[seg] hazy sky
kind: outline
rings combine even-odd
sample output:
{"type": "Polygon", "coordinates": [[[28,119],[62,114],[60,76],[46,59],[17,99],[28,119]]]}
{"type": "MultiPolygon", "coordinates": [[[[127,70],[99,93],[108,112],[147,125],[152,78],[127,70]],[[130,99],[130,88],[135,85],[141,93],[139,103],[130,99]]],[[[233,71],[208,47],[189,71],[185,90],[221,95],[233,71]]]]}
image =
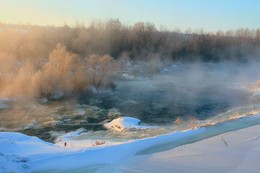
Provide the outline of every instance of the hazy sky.
{"type": "Polygon", "coordinates": [[[152,22],[159,27],[162,25],[170,29],[178,28],[184,30],[189,28],[194,29],[203,29],[207,31],[212,31],[233,29],[240,28],[256,28],[260,27],[260,0],[0,0],[0,22],[16,24],[26,24],[28,23],[42,25],[62,25],[66,23],[73,26],[77,21],[88,24],[93,21],[99,20],[104,21],[113,18],[118,18],[123,24],[132,24],[139,21],[147,21],[152,22]]]}

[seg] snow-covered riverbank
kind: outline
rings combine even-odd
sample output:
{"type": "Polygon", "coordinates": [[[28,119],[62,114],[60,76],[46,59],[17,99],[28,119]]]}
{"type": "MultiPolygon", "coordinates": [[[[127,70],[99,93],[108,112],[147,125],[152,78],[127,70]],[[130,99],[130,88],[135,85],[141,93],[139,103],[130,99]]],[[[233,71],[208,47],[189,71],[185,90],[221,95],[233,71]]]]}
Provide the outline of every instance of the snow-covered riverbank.
{"type": "Polygon", "coordinates": [[[152,172],[161,172],[168,173],[172,172],[185,173],[199,173],[203,172],[220,173],[232,173],[230,172],[243,173],[247,172],[254,173],[258,173],[260,170],[259,160],[260,156],[260,124],[239,130],[226,133],[216,136],[197,142],[177,147],[166,151],[144,155],[137,155],[125,160],[114,167],[119,170],[119,172],[133,173],[134,172],[152,172]]]}
{"type": "Polygon", "coordinates": [[[260,114],[256,115],[221,123],[213,126],[203,127],[191,130],[179,132],[138,140],[128,142],[110,146],[103,145],[94,147],[78,148],[60,146],[50,143],[45,142],[37,138],[24,135],[19,133],[7,132],[0,133],[0,172],[67,172],[77,171],[82,172],[90,171],[97,172],[135,172],[138,170],[142,172],[153,171],[162,172],[166,172],[172,169],[189,172],[189,168],[195,167],[198,171],[218,167],[213,164],[223,157],[225,161],[234,160],[231,164],[231,166],[237,163],[236,167],[229,168],[228,162],[223,170],[219,167],[220,172],[235,169],[240,170],[240,164],[242,164],[241,170],[246,169],[246,163],[254,156],[259,158],[259,147],[256,146],[258,139],[260,128],[260,114]],[[196,157],[205,159],[208,162],[202,162],[198,165],[196,157]],[[245,159],[244,162],[234,162],[240,159],[245,159]],[[244,129],[230,133],[230,131],[241,129],[244,129]],[[171,160],[177,160],[174,165],[171,160]],[[249,154],[250,158],[247,159],[246,154],[249,154]],[[189,161],[195,158],[193,162],[189,161]]]}

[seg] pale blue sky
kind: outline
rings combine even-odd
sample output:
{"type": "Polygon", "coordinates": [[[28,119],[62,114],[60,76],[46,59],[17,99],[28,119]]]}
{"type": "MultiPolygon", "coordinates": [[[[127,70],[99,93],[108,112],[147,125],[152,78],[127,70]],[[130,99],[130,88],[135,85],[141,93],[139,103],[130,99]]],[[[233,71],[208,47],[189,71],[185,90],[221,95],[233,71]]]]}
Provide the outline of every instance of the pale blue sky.
{"type": "Polygon", "coordinates": [[[113,18],[118,18],[123,24],[132,24],[139,21],[147,22],[148,21],[153,23],[159,27],[162,25],[170,29],[178,28],[184,30],[189,28],[194,29],[203,29],[207,31],[212,31],[233,29],[240,28],[260,28],[260,0],[0,0],[0,22],[9,23],[27,24],[28,23],[42,25],[62,25],[66,23],[73,26],[77,21],[88,24],[90,22],[99,20],[104,21],[113,18]]]}

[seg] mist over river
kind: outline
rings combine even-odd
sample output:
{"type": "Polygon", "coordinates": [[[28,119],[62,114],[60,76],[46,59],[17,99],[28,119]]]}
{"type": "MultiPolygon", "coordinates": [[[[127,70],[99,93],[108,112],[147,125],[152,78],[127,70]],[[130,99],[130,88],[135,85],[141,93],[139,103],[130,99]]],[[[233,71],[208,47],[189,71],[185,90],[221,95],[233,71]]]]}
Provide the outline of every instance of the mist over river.
{"type": "Polygon", "coordinates": [[[45,98],[36,99],[12,98],[1,98],[0,105],[0,127],[1,131],[18,131],[27,134],[37,136],[48,141],[53,141],[59,136],[67,132],[74,131],[84,127],[86,134],[86,138],[101,139],[112,139],[123,141],[142,138],[168,133],[178,130],[188,129],[195,126],[200,126],[229,120],[236,115],[249,114],[253,111],[259,111],[259,100],[252,98],[252,93],[248,87],[260,77],[256,75],[251,75],[256,68],[251,64],[244,65],[208,64],[180,64],[165,65],[158,74],[150,75],[142,75],[142,73],[137,74],[130,68],[112,79],[116,86],[113,90],[98,90],[92,89],[92,93],[87,93],[74,97],[65,98],[60,100],[48,100],[45,98]],[[127,116],[137,118],[141,120],[142,125],[151,126],[157,128],[127,130],[119,133],[105,129],[102,125],[120,116],[127,116]]]}

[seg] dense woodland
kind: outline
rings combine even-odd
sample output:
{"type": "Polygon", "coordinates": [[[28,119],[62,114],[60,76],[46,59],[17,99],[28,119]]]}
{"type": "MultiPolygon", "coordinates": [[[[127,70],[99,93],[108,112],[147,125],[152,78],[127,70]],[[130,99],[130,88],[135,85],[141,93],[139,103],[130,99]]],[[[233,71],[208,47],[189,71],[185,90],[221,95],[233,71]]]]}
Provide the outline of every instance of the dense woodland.
{"type": "Polygon", "coordinates": [[[70,27],[66,25],[62,27],[49,27],[26,25],[14,25],[0,24],[0,96],[10,96],[25,95],[33,97],[50,97],[60,95],[68,95],[83,91],[90,87],[100,88],[113,85],[109,81],[109,76],[119,69],[118,60],[125,59],[135,61],[152,62],[153,67],[164,60],[175,62],[211,62],[228,61],[245,62],[249,60],[255,60],[259,59],[260,47],[260,30],[239,29],[232,31],[209,33],[200,30],[194,31],[188,30],[184,32],[178,31],[170,31],[163,28],[157,29],[154,24],[139,22],[133,25],[124,25],[118,20],[110,20],[106,22],[94,22],[86,26],[82,24],[78,24],[74,27],[70,27]]]}
{"type": "Polygon", "coordinates": [[[94,54],[103,55],[107,54],[116,59],[126,55],[132,59],[143,59],[148,58],[153,54],[159,54],[161,57],[170,58],[175,61],[207,61],[236,60],[244,60],[251,55],[256,54],[260,46],[260,28],[253,30],[245,29],[245,28],[223,32],[209,33],[199,30],[193,31],[188,29],[184,32],[178,31],[169,31],[163,28],[157,29],[154,24],[150,23],[139,22],[133,25],[124,25],[118,20],[110,20],[106,22],[94,22],[87,26],[83,24],[78,24],[74,27],[70,27],[66,25],[62,27],[45,27],[25,25],[26,26],[1,25],[0,40],[0,51],[24,59],[32,58],[37,59],[46,58],[55,47],[59,43],[66,47],[68,51],[84,57],[94,54]]]}

